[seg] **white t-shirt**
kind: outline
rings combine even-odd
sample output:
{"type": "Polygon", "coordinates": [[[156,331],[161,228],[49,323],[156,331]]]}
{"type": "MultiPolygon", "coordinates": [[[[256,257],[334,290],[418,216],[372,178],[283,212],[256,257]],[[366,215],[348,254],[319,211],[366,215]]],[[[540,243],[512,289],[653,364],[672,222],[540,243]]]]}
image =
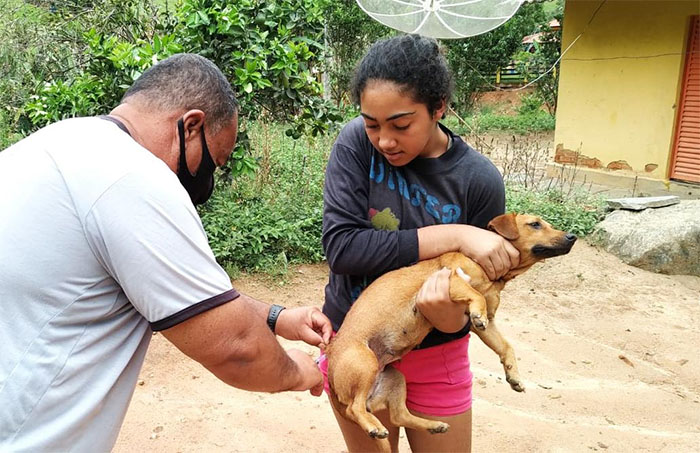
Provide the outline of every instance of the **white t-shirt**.
{"type": "Polygon", "coordinates": [[[216,262],[195,209],[173,170],[112,123],[101,118],[79,118],[59,122],[41,130],[0,153],[0,451],[110,451],[117,437],[153,330],[165,329],[238,296],[225,272],[216,262]]]}

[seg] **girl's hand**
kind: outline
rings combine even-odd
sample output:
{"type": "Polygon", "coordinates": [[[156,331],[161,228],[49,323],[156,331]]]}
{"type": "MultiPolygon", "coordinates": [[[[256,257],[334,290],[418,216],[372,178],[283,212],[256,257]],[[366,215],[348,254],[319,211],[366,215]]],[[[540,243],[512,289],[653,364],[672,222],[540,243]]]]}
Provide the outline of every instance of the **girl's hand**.
{"type": "Polygon", "coordinates": [[[416,299],[416,304],[421,313],[435,328],[443,332],[450,333],[457,332],[465,326],[469,318],[465,312],[467,308],[463,305],[452,302],[449,291],[451,270],[444,267],[443,269],[432,274],[424,283],[418,293],[416,299]]]}
{"type": "Polygon", "coordinates": [[[490,280],[497,280],[504,276],[509,270],[515,267],[519,264],[519,252],[510,242],[501,236],[493,232],[479,228],[465,225],[469,230],[463,237],[462,244],[459,251],[473,260],[482,267],[490,280]]]}

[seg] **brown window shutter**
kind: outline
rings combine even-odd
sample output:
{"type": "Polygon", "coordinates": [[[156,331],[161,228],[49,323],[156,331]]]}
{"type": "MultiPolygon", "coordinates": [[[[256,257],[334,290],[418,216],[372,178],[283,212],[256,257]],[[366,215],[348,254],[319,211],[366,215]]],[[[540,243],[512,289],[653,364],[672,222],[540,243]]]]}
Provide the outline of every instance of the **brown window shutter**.
{"type": "Polygon", "coordinates": [[[700,182],[700,16],[692,16],[686,56],[686,63],[683,78],[675,140],[674,144],[670,178],[692,182],[700,182]]]}

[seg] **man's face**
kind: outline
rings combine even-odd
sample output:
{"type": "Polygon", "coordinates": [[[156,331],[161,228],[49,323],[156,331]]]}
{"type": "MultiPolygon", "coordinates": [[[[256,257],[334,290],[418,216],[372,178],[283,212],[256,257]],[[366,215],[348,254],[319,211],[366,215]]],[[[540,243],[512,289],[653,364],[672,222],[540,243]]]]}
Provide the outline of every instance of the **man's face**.
{"type": "Polygon", "coordinates": [[[225,165],[235,146],[237,138],[238,124],[238,114],[236,113],[230,123],[223,127],[219,132],[212,136],[208,134],[206,138],[209,149],[212,159],[218,167],[225,165]]]}
{"type": "Polygon", "coordinates": [[[214,173],[216,168],[225,165],[235,145],[237,136],[237,114],[215,134],[206,137],[203,120],[205,115],[200,111],[187,112],[187,114],[177,121],[178,128],[179,158],[175,171],[181,183],[190,196],[192,202],[196,205],[206,202],[211,195],[214,188],[214,173]],[[192,139],[198,136],[200,141],[200,150],[199,155],[194,154],[196,151],[195,146],[189,146],[190,154],[187,153],[186,134],[187,123],[191,124],[195,121],[199,121],[200,128],[190,135],[189,145],[195,145],[192,139]],[[193,173],[192,168],[196,169],[193,173]]]}

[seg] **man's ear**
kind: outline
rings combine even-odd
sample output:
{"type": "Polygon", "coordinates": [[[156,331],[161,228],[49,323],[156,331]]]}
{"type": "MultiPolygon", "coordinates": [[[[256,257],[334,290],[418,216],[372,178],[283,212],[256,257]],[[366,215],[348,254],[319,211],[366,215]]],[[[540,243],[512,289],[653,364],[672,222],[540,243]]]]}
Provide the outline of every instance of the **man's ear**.
{"type": "Polygon", "coordinates": [[[488,229],[495,232],[509,240],[516,240],[519,236],[519,232],[517,226],[515,213],[510,213],[501,215],[491,220],[487,226],[488,229]]]}
{"type": "Polygon", "coordinates": [[[188,139],[192,136],[197,137],[199,133],[200,133],[204,123],[205,113],[198,109],[193,109],[184,113],[182,117],[184,125],[186,139],[188,139]]]}

